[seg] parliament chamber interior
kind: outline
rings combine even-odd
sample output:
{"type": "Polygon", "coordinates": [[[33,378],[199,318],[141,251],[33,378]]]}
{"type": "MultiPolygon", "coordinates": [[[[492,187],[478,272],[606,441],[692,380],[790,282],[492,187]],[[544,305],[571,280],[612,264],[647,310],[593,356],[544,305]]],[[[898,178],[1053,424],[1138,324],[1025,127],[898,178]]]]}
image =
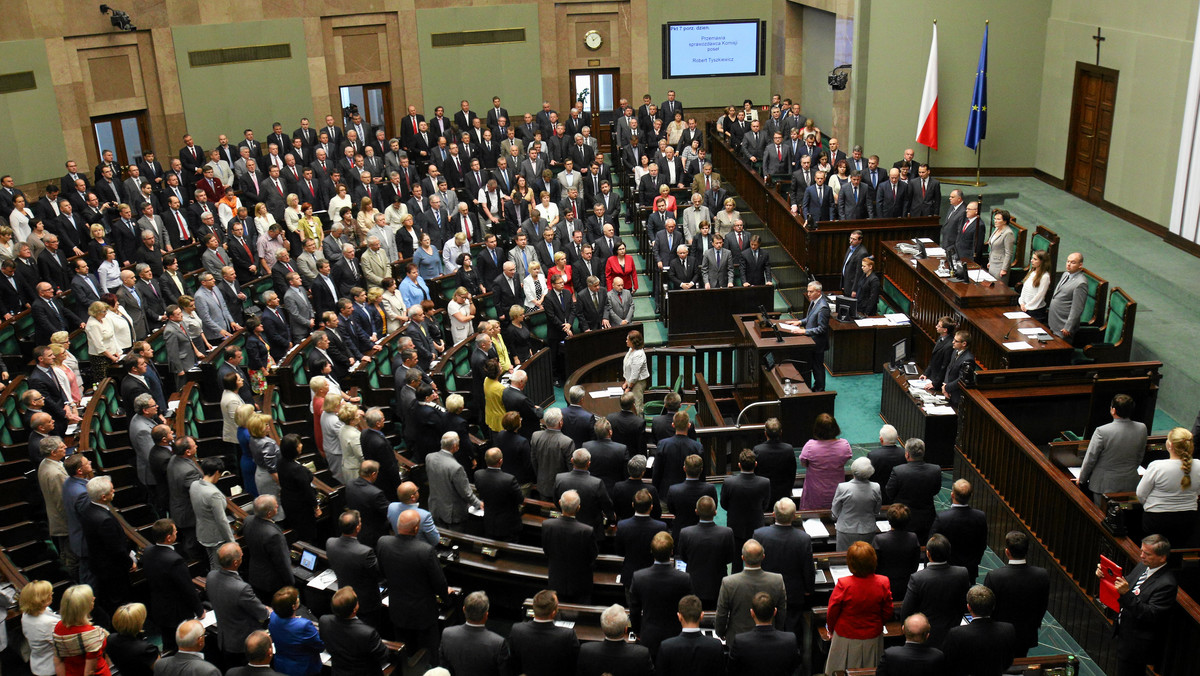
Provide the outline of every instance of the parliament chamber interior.
{"type": "Polygon", "coordinates": [[[1200,88],[1197,6],[1172,0],[1152,19],[1111,0],[873,2],[668,0],[213,4],[162,0],[111,6],[16,2],[0,36],[0,332],[0,605],[6,606],[0,669],[11,674],[559,675],[1190,674],[1200,629],[1200,553],[1194,435],[1200,432],[1200,361],[1196,349],[1200,209],[1190,200],[1200,88]]]}

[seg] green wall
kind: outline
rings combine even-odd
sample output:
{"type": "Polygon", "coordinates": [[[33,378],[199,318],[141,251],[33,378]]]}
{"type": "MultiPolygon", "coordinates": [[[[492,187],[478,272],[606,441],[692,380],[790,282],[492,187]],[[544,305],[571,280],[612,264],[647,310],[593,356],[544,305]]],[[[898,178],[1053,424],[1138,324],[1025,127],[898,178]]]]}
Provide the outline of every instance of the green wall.
{"type": "Polygon", "coordinates": [[[1169,222],[1197,11],[1196,2],[1156,2],[1152,12],[1130,12],[1129,3],[1112,0],[1054,0],[1048,21],[1035,166],[1055,177],[1064,177],[1076,61],[1095,64],[1095,41],[1091,38],[1099,25],[1107,39],[1102,45],[1100,65],[1119,71],[1104,199],[1164,226],[1169,222]]]}
{"type": "Polygon", "coordinates": [[[3,166],[0,173],[11,174],[18,185],[62,175],[66,154],[57,102],[43,40],[0,42],[0,72],[7,73],[33,71],[37,89],[0,95],[0,147],[3,151],[3,166]]]}
{"type": "MultiPolygon", "coordinates": [[[[481,115],[490,108],[492,96],[499,95],[505,108],[514,116],[527,111],[540,111],[543,100],[538,5],[534,3],[506,5],[502,7],[462,7],[416,10],[422,77],[422,91],[425,107],[423,114],[431,117],[436,106],[442,105],[449,119],[460,109],[459,102],[464,98],[470,101],[472,109],[481,115]],[[430,35],[434,33],[524,27],[526,31],[526,42],[494,45],[433,48],[430,35]]],[[[564,104],[556,101],[555,110],[565,110],[564,104]]]]}
{"type": "Polygon", "coordinates": [[[800,100],[804,114],[818,120],[817,125],[831,132],[833,93],[828,84],[828,73],[838,65],[835,55],[835,40],[836,14],[803,5],[802,41],[803,46],[802,89],[800,100]]]}
{"type": "Polygon", "coordinates": [[[931,152],[930,161],[934,166],[974,167],[977,155],[963,144],[985,18],[989,20],[988,117],[987,138],[982,147],[982,165],[996,167],[1032,167],[1038,151],[1039,109],[1049,4],[1043,0],[929,0],[919,3],[888,0],[859,0],[854,70],[850,138],[843,148],[861,142],[867,154],[878,154],[884,167],[900,159],[905,148],[916,147],[919,161],[925,160],[925,149],[916,145],[917,120],[928,59],[933,20],[938,19],[939,53],[939,150],[931,152]]]}
{"type": "MultiPolygon", "coordinates": [[[[690,0],[684,4],[676,0],[647,0],[647,24],[645,28],[648,50],[649,89],[656,104],[664,100],[667,89],[674,89],[685,110],[689,108],[720,107],[739,103],[749,97],[757,104],[770,102],[770,69],[775,57],[772,15],[773,0],[743,0],[739,2],[730,2],[723,0],[690,0]],[[669,22],[719,20],[733,20],[738,19],[757,19],[766,21],[766,57],[768,64],[764,76],[686,78],[669,80],[662,78],[662,26],[669,22]]],[[[627,96],[633,105],[640,105],[642,95],[647,92],[632,92],[627,96]]]]}
{"type": "MultiPolygon", "coordinates": [[[[234,145],[241,140],[241,129],[252,128],[258,141],[270,134],[272,122],[280,121],[288,132],[296,127],[300,117],[312,111],[312,97],[306,51],[303,21],[297,18],[227,24],[176,26],[171,29],[188,132],[196,138],[197,144],[208,150],[214,145],[218,134],[226,133],[234,145]],[[283,43],[291,44],[291,58],[285,59],[193,68],[189,65],[188,51],[283,43]]],[[[178,145],[179,139],[172,139],[173,145],[178,145]]]]}

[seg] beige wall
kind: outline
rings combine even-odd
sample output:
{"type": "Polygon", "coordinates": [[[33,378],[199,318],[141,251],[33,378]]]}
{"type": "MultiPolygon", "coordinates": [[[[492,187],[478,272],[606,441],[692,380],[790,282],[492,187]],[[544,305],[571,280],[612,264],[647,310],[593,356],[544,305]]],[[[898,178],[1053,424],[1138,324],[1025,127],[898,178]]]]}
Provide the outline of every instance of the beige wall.
{"type": "MultiPolygon", "coordinates": [[[[65,172],[63,164],[66,160],[54,87],[49,62],[40,40],[26,40],[0,44],[0,72],[11,73],[30,71],[34,73],[36,89],[0,95],[0,148],[4,148],[0,174],[12,174],[19,185],[26,176],[61,175],[65,172]]],[[[33,200],[39,196],[29,195],[33,200]]]]}
{"type": "Polygon", "coordinates": [[[1197,10],[1196,2],[1155,2],[1152,11],[1131,11],[1128,3],[1115,0],[1053,0],[1047,26],[1034,166],[1059,179],[1064,177],[1076,61],[1095,64],[1095,28],[1100,25],[1104,37],[1099,65],[1119,71],[1104,199],[1166,227],[1169,220],[1197,10]]]}

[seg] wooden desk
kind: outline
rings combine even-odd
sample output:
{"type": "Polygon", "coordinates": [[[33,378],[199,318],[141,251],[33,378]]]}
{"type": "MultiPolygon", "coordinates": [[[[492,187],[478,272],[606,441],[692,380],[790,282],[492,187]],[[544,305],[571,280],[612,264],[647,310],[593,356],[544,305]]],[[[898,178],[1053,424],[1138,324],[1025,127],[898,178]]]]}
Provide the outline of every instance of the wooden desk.
{"type": "Polygon", "coordinates": [[[1017,310],[1017,293],[1005,284],[970,284],[939,277],[935,271],[942,259],[918,259],[898,251],[897,242],[886,242],[880,260],[883,273],[895,286],[912,300],[910,315],[914,327],[912,352],[917,361],[927,363],[937,335],[936,323],[943,316],[960,317],[961,328],[968,330],[971,336],[971,349],[979,363],[986,369],[1000,369],[1068,365],[1073,354],[1072,345],[1058,337],[1044,343],[1020,333],[1019,328],[1041,328],[1048,333],[1048,328],[1033,319],[1012,320],[1004,317],[1004,313],[1017,310]],[[1014,350],[1005,346],[1005,343],[1024,342],[1032,347],[1014,350]]]}
{"type": "Polygon", "coordinates": [[[862,245],[866,251],[878,257],[884,242],[925,237],[937,239],[940,233],[939,219],[935,217],[920,217],[916,218],[884,218],[820,222],[818,228],[802,228],[806,244],[807,260],[802,262],[809,276],[821,282],[826,290],[840,289],[842,285],[842,265],[847,253],[850,234],[859,229],[862,233],[862,245]]]}
{"type": "Polygon", "coordinates": [[[734,319],[735,314],[760,307],[771,309],[774,305],[774,286],[752,286],[712,289],[673,290],[668,293],[667,312],[669,340],[724,339],[738,332],[734,319]]]}
{"type": "Polygon", "coordinates": [[[627,350],[626,337],[630,331],[636,330],[645,334],[643,326],[640,322],[632,322],[626,325],[576,333],[565,341],[565,371],[568,376],[587,363],[601,355],[614,354],[623,354],[627,350]]]}
{"type": "Polygon", "coordinates": [[[953,467],[954,445],[958,424],[958,415],[930,415],[924,411],[922,404],[908,392],[908,378],[901,369],[883,373],[880,417],[886,422],[894,426],[902,440],[920,438],[926,443],[926,460],[945,468],[953,467]]]}
{"type": "Polygon", "coordinates": [[[605,390],[609,387],[615,387],[620,386],[621,382],[603,382],[595,383],[580,384],[584,389],[586,393],[581,406],[598,417],[606,417],[610,414],[620,411],[619,397],[592,397],[591,393],[605,390]]]}
{"type": "Polygon", "coordinates": [[[884,372],[884,364],[893,360],[892,348],[897,341],[911,337],[912,331],[911,324],[905,325],[872,326],[866,327],[859,326],[853,321],[842,322],[832,316],[830,320],[829,353],[826,357],[826,365],[830,373],[835,376],[880,373],[884,372]]]}
{"type": "Polygon", "coordinates": [[[765,366],[760,368],[760,401],[779,401],[778,413],[771,413],[786,423],[782,440],[800,449],[812,436],[812,430],[816,417],[822,413],[834,414],[836,391],[813,392],[806,386],[797,370],[792,365],[781,365],[770,371],[765,366]],[[798,389],[795,394],[785,395],[783,391],[783,379],[791,379],[798,389]]]}
{"type": "MultiPolygon", "coordinates": [[[[772,354],[777,364],[793,359],[807,363],[815,342],[811,337],[779,330],[780,342],[772,330],[760,328],[756,314],[752,319],[744,315],[735,316],[734,324],[738,333],[739,341],[743,347],[743,358],[739,360],[738,383],[754,383],[757,379],[758,368],[767,354],[772,354]]],[[[778,317],[773,320],[778,322],[778,317]]]]}

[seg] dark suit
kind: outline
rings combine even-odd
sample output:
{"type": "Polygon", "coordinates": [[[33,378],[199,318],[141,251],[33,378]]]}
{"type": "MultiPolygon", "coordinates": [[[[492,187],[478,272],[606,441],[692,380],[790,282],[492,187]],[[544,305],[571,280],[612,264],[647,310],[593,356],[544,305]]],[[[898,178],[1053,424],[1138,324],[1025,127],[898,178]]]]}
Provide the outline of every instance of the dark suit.
{"type": "Polygon", "coordinates": [[[942,221],[939,244],[948,254],[955,249],[958,236],[961,231],[966,218],[965,210],[966,206],[965,202],[961,202],[956,206],[951,206],[942,221]]]}
{"type": "MultiPolygon", "coordinates": [[[[576,288],[576,313],[583,331],[596,330],[600,329],[607,310],[607,294],[603,289],[603,283],[596,293],[598,304],[593,301],[591,292],[586,289],[586,276],[595,272],[587,267],[587,262],[581,260],[576,262],[573,271],[573,284],[576,288]]],[[[599,279],[604,279],[604,274],[595,275],[599,279]]],[[[593,257],[593,262],[597,260],[593,257]]]]}
{"type": "Polygon", "coordinates": [[[864,244],[849,248],[843,257],[842,274],[842,288],[843,294],[848,296],[857,290],[858,283],[862,276],[862,260],[869,255],[864,244]]]}
{"type": "Polygon", "coordinates": [[[244,545],[249,559],[249,581],[261,598],[269,598],[280,588],[294,583],[288,544],[281,528],[272,521],[261,519],[256,516],[246,517],[243,528],[244,545]]]}
{"type": "Polygon", "coordinates": [[[787,620],[788,628],[793,628],[802,616],[801,609],[807,608],[806,595],[813,591],[814,573],[811,538],[802,528],[773,524],[759,528],[751,534],[762,546],[767,555],[762,564],[762,570],[771,573],[777,573],[783,576],[788,608],[787,620]]]}
{"type": "MultiPolygon", "coordinates": [[[[674,290],[681,289],[683,284],[688,283],[698,286],[701,281],[700,267],[695,258],[688,256],[685,260],[676,256],[670,262],[667,273],[670,289],[674,290]]],[[[660,232],[660,237],[666,234],[660,232]]]]}
{"type": "Polygon", "coordinates": [[[910,215],[914,217],[925,217],[932,216],[936,217],[940,215],[941,199],[941,185],[939,181],[931,177],[925,179],[927,185],[923,188],[922,179],[914,174],[914,177],[909,179],[909,186],[911,195],[909,209],[910,215]]]}
{"type": "Polygon", "coordinates": [[[924,613],[932,625],[928,641],[930,646],[940,648],[951,628],[958,626],[966,610],[966,594],[972,583],[965,568],[945,564],[927,565],[925,569],[913,574],[910,579],[900,615],[906,617],[918,612],[924,613]]]}
{"type": "MultiPolygon", "coordinates": [[[[31,301],[31,305],[35,331],[34,338],[36,345],[48,345],[52,334],[59,331],[71,332],[81,324],[79,317],[58,299],[47,300],[39,297],[31,301]]],[[[135,336],[136,340],[142,336],[135,336]]],[[[22,267],[18,263],[18,269],[22,267]]]]}
{"type": "Polygon", "coordinates": [[[952,505],[952,507],[939,513],[935,519],[929,534],[941,533],[951,542],[950,564],[966,568],[970,580],[974,583],[978,576],[979,565],[987,545],[988,530],[986,517],[983,511],[964,505],[952,505]]]}
{"type": "Polygon", "coordinates": [[[1012,664],[1015,656],[1016,632],[1012,625],[986,617],[973,620],[970,624],[950,629],[943,646],[948,673],[957,676],[1001,676],[1012,664]]]}
{"type": "Polygon", "coordinates": [[[653,478],[652,483],[659,493],[665,497],[670,487],[684,481],[686,477],[683,466],[685,460],[688,455],[696,454],[703,456],[703,450],[699,443],[685,435],[676,434],[659,442],[653,467],[653,478]]]}
{"type": "Polygon", "coordinates": [[[875,199],[868,184],[861,182],[856,191],[853,185],[849,183],[843,183],[840,188],[837,203],[838,218],[842,220],[854,220],[875,218],[875,199]]]}
{"type": "Polygon", "coordinates": [[[876,672],[876,676],[941,676],[946,673],[944,656],[942,652],[926,643],[913,643],[909,642],[902,646],[887,648],[881,657],[876,672]]]}
{"type": "Polygon", "coordinates": [[[184,558],[171,546],[150,545],[144,549],[141,564],[149,590],[150,605],[149,618],[153,624],[163,631],[164,640],[170,639],[170,645],[174,645],[174,629],[181,621],[198,617],[204,612],[196,587],[191,583],[191,576],[184,558]]]}
{"type": "MultiPolygon", "coordinates": [[[[940,392],[950,360],[954,353],[952,345],[953,337],[949,332],[947,335],[938,338],[933,347],[931,358],[925,371],[928,378],[932,381],[934,390],[940,392]]],[[[884,505],[888,503],[885,497],[884,505]]]]}
{"type": "Polygon", "coordinates": [[[1172,571],[1160,569],[1148,578],[1138,587],[1137,580],[1146,570],[1145,564],[1138,564],[1125,578],[1129,584],[1130,589],[1119,597],[1121,611],[1113,631],[1117,640],[1117,653],[1120,676],[1128,676],[1145,673],[1145,664],[1158,664],[1167,630],[1167,623],[1176,598],[1178,586],[1172,571]]]}
{"type": "Polygon", "coordinates": [[[810,225],[831,220],[835,214],[833,190],[827,185],[812,185],[805,190],[803,199],[801,203],[801,211],[804,221],[810,225]]]}
{"type": "Polygon", "coordinates": [[[629,643],[622,640],[615,641],[607,640],[586,643],[581,647],[576,676],[599,676],[606,674],[628,676],[650,676],[655,669],[650,652],[645,646],[629,643]]]}
{"type": "Polygon", "coordinates": [[[498,468],[487,468],[477,470],[474,475],[474,483],[480,498],[486,505],[483,520],[483,533],[485,537],[506,541],[516,541],[521,531],[521,508],[524,498],[520,485],[514,476],[498,468]]]}
{"type": "Polygon", "coordinates": [[[563,434],[571,438],[577,448],[582,447],[584,443],[590,441],[595,438],[594,427],[596,416],[579,405],[569,405],[561,409],[563,422],[561,430],[563,434]]]}
{"type": "Polygon", "coordinates": [[[388,652],[377,631],[356,617],[349,619],[340,619],[331,614],[322,616],[319,623],[319,633],[327,651],[332,657],[332,676],[353,676],[380,671],[382,663],[386,660],[388,652]]]}
{"type": "Polygon", "coordinates": [[[133,563],[129,556],[130,550],[121,525],[109,510],[94,503],[89,503],[78,512],[83,534],[87,544],[88,568],[95,578],[96,585],[95,589],[97,603],[111,613],[121,604],[127,601],[130,593],[129,571],[133,563]]]}
{"type": "Polygon", "coordinates": [[[359,534],[359,540],[369,547],[374,547],[381,537],[391,531],[387,521],[388,500],[381,489],[362,477],[357,477],[348,483],[345,488],[347,508],[360,510],[362,528],[359,534]]]}
{"type": "Polygon", "coordinates": [[[651,542],[657,533],[667,531],[668,527],[664,522],[648,516],[635,515],[618,521],[615,540],[616,551],[623,559],[621,574],[621,582],[627,589],[632,585],[634,572],[653,565],[654,561],[651,551],[651,542]]]}
{"type": "Polygon", "coordinates": [[[1048,570],[1026,563],[1020,564],[1011,564],[989,571],[983,583],[994,592],[996,603],[992,618],[998,621],[1012,624],[1016,632],[1015,655],[1021,657],[1038,644],[1038,632],[1048,606],[1050,581],[1048,570]]]}
{"type": "Polygon", "coordinates": [[[676,613],[680,599],[692,592],[691,581],[687,573],[676,569],[672,561],[655,563],[634,573],[629,592],[631,625],[639,638],[639,642],[648,648],[655,655],[662,641],[680,634],[681,626],[676,613]]]}
{"type": "Polygon", "coordinates": [[[959,259],[963,261],[975,260],[982,254],[985,235],[985,227],[977,217],[968,221],[964,220],[962,225],[957,228],[953,246],[959,259]]]}
{"type": "MultiPolygon", "coordinates": [[[[771,483],[769,479],[742,471],[731,475],[723,482],[720,493],[720,505],[727,513],[727,525],[734,530],[736,546],[740,547],[746,540],[750,539],[755,531],[764,525],[764,513],[771,510],[771,483]]],[[[735,564],[735,571],[741,567],[735,564]]]]}
{"type": "Polygon", "coordinates": [[[412,642],[436,655],[439,643],[438,618],[439,612],[438,597],[447,593],[447,583],[433,547],[423,540],[410,535],[380,537],[377,547],[379,564],[387,579],[389,592],[389,615],[393,625],[407,643],[412,642]]]}
{"type": "Polygon", "coordinates": [[[355,538],[347,536],[330,537],[326,542],[326,552],[330,568],[335,571],[339,585],[352,587],[356,592],[361,613],[373,616],[381,607],[381,595],[379,589],[379,583],[382,577],[375,551],[355,538]]]}
{"type": "Polygon", "coordinates": [[[906,462],[903,446],[896,445],[878,446],[870,451],[867,456],[875,470],[870,480],[879,484],[881,488],[882,504],[891,504],[892,501],[887,493],[886,488],[894,468],[906,462]]]}
{"type": "Polygon", "coordinates": [[[463,624],[447,627],[443,632],[439,662],[447,667],[451,674],[463,676],[501,676],[506,673],[507,647],[503,637],[481,626],[463,624]]]}
{"type": "MultiPolygon", "coordinates": [[[[646,445],[644,440],[645,430],[644,419],[641,415],[625,410],[610,414],[607,418],[611,425],[612,431],[612,441],[624,445],[629,456],[646,453],[646,445]]],[[[682,460],[684,456],[680,456],[680,480],[682,480],[682,460]]],[[[660,495],[665,493],[665,488],[659,488],[660,495]]],[[[659,487],[658,481],[654,486],[659,487]]]]}
{"type": "Polygon", "coordinates": [[[699,518],[696,512],[696,505],[700,498],[707,496],[717,501],[717,491],[715,485],[709,484],[701,479],[687,479],[668,488],[666,500],[667,508],[675,517],[672,525],[674,537],[678,539],[682,530],[699,522],[699,518]]]}
{"type": "Polygon", "coordinates": [[[548,559],[548,587],[558,593],[562,602],[590,602],[593,585],[593,569],[598,551],[592,527],[578,521],[574,518],[564,517],[545,520],[542,529],[542,544],[548,559]]]}
{"type": "Polygon", "coordinates": [[[574,629],[556,626],[553,622],[533,620],[513,625],[508,638],[510,673],[528,676],[560,676],[574,674],[580,647],[574,629]]]}
{"type": "Polygon", "coordinates": [[[614,503],[614,510],[619,520],[628,519],[634,515],[633,499],[638,491],[644,489],[651,493],[653,506],[651,512],[651,516],[656,519],[660,518],[662,513],[658,491],[652,484],[645,483],[641,478],[635,479],[631,478],[616,483],[610,492],[614,503]]]}
{"type": "Polygon", "coordinates": [[[655,671],[658,676],[725,676],[725,649],[719,640],[702,634],[698,631],[685,631],[677,636],[663,641],[658,648],[655,671]]]}
{"type": "Polygon", "coordinates": [[[604,518],[608,518],[609,522],[615,523],[615,515],[610,497],[602,479],[584,470],[573,469],[556,475],[554,483],[554,496],[556,503],[567,490],[576,490],[580,499],[580,506],[576,517],[580,523],[588,524],[592,527],[597,540],[603,539],[605,528],[604,518]]]}
{"type": "Polygon", "coordinates": [[[901,181],[894,184],[885,179],[875,190],[876,206],[876,218],[897,218],[906,216],[910,199],[910,188],[908,184],[901,181]]]}
{"type": "Polygon", "coordinates": [[[754,447],[754,451],[757,457],[756,474],[767,477],[771,484],[771,491],[770,500],[772,507],[780,498],[791,497],[797,470],[797,462],[795,450],[791,445],[780,441],[767,441],[754,447]]]}
{"type": "Polygon", "coordinates": [[[964,371],[970,368],[974,361],[973,353],[969,350],[963,350],[959,353],[951,355],[944,380],[944,386],[949,396],[951,405],[957,407],[961,401],[962,395],[962,389],[960,383],[964,371]]]}
{"type": "Polygon", "coordinates": [[[738,558],[732,529],[717,525],[712,522],[703,522],[683,529],[677,541],[676,558],[686,563],[688,575],[691,579],[693,592],[704,602],[705,608],[714,608],[718,597],[722,579],[726,576],[727,566],[738,558]]]}
{"type": "Polygon", "coordinates": [[[873,272],[869,275],[861,276],[857,286],[854,290],[858,301],[858,315],[865,317],[873,316],[878,314],[878,304],[881,284],[879,274],[873,272]]]}
{"type": "Polygon", "coordinates": [[[935,518],[933,499],[941,489],[941,471],[939,467],[922,461],[910,461],[895,467],[887,486],[887,494],[893,503],[901,503],[907,505],[911,511],[910,529],[917,535],[918,541],[924,543],[935,518]]]}
{"type": "Polygon", "coordinates": [[[791,676],[796,668],[799,660],[795,633],[777,630],[772,625],[756,625],[753,630],[736,635],[731,645],[729,659],[729,675],[734,676],[791,676]]]}

